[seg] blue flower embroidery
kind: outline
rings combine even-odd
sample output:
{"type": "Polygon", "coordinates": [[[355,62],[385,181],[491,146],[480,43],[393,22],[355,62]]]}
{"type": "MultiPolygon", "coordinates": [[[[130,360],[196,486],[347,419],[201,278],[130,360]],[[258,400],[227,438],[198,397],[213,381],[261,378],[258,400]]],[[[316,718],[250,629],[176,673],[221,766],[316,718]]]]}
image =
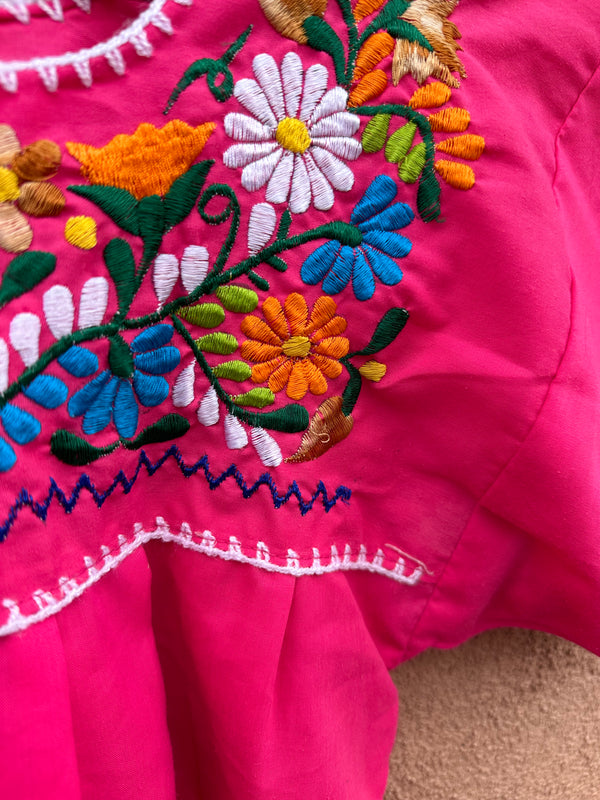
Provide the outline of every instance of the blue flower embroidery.
{"type": "Polygon", "coordinates": [[[350,222],[356,226],[362,235],[362,243],[354,247],[343,245],[338,240],[332,240],[317,248],[304,262],[301,269],[301,278],[306,284],[315,285],[323,280],[322,290],[328,294],[336,294],[346,287],[351,278],[354,292],[358,300],[369,300],[375,292],[375,275],[383,284],[391,286],[398,284],[402,278],[402,272],[393,259],[405,257],[411,250],[412,244],[407,238],[393,231],[406,226],[415,218],[409,206],[403,203],[392,203],[397,193],[397,185],[389,176],[379,175],[371,183],[352,213],[350,222]]]}
{"type": "MultiPolygon", "coordinates": [[[[27,412],[11,404],[6,404],[0,411],[0,418],[6,435],[15,442],[20,445],[28,444],[41,432],[41,426],[38,420],[27,412]]],[[[5,472],[11,469],[16,461],[16,455],[14,449],[4,438],[0,437],[0,472],[5,472]]]]}
{"type": "Polygon", "coordinates": [[[133,436],[137,430],[139,413],[138,402],[145,407],[159,406],[169,395],[169,383],[161,376],[179,366],[180,354],[176,347],[168,346],[174,332],[172,325],[157,325],[145,330],[133,339],[129,347],[133,357],[134,369],[130,378],[117,377],[107,369],[88,383],[70,399],[67,408],[72,417],[83,416],[82,430],[87,434],[93,434],[104,430],[112,420],[120,436],[126,438],[133,436]]]}

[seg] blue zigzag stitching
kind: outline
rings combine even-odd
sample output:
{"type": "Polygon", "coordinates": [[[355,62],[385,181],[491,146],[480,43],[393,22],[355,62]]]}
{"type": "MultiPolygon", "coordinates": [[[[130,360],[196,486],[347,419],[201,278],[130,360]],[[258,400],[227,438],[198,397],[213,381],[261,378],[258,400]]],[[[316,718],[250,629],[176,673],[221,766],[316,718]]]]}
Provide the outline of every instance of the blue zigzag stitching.
{"type": "Polygon", "coordinates": [[[250,487],[234,464],[216,478],[210,471],[208,457],[204,456],[191,466],[187,466],[177,445],[171,445],[159,460],[153,463],[141,449],[137,467],[129,479],[121,469],[108,489],[100,493],[88,475],[84,473],[80,476],[69,498],[52,477],[47,498],[41,503],[36,502],[28,491],[23,488],[12,505],[5,521],[0,527],[0,542],[4,541],[22,509],[30,508],[33,514],[42,521],[46,520],[50,505],[54,497],[67,514],[71,513],[77,504],[81,491],[85,489],[90,493],[99,509],[117,487],[121,486],[124,494],[129,494],[138,478],[141,471],[145,468],[149,476],[154,475],[170,458],[174,459],[184,477],[188,478],[199,472],[203,472],[210,489],[217,489],[227,478],[234,478],[245,499],[252,497],[262,485],[267,486],[271,493],[274,507],[278,509],[289,501],[292,496],[297,498],[301,515],[306,515],[320,496],[326,512],[330,511],[338,500],[348,504],[352,490],[342,485],[337,488],[334,495],[330,498],[323,482],[319,481],[315,492],[309,500],[304,499],[296,482],[292,482],[284,495],[280,494],[269,472],[264,473],[250,487]]]}

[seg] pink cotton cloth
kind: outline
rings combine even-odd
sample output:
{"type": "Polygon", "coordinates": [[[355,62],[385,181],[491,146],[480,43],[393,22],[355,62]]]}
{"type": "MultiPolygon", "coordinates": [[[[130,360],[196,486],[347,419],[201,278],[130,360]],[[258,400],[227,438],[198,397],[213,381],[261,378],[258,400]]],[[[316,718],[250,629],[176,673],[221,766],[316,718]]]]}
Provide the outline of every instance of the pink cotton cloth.
{"type": "MultiPolygon", "coordinates": [[[[67,466],[49,452],[54,429],[82,430],[64,405],[51,412],[36,411],[43,428],[35,443],[17,447],[17,464],[0,476],[0,522],[6,535],[0,546],[0,663],[1,797],[23,800],[196,800],[296,800],[309,796],[331,800],[375,800],[383,796],[397,721],[397,696],[386,670],[430,647],[451,647],[491,627],[510,625],[547,630],[600,653],[599,449],[600,433],[600,254],[597,126],[600,106],[600,19],[597,4],[583,0],[566,10],[558,2],[459,3],[451,18],[461,31],[466,77],[452,101],[471,112],[470,131],[486,138],[473,189],[461,192],[443,183],[441,221],[425,223],[418,216],[403,232],[413,244],[396,287],[378,286],[369,302],[357,301],[350,286],[334,297],[353,351],[366,347],[376,322],[394,304],[410,311],[407,327],[378,357],[388,368],[380,385],[364,381],[351,435],[314,461],[266,469],[252,448],[227,450],[222,424],[194,427],[176,443],[182,462],[170,456],[158,470],[138,468],[140,452],[122,448],[84,467],[67,466]],[[203,469],[184,474],[206,454],[211,476],[238,471],[210,489],[203,469]],[[86,487],[71,495],[83,474],[102,496],[116,482],[99,506],[86,487]],[[65,493],[40,513],[52,487],[65,493]]],[[[120,232],[108,217],[65,187],[85,184],[67,141],[102,147],[118,134],[132,134],[142,121],[160,127],[172,119],[217,125],[200,158],[216,160],[208,182],[231,185],[241,203],[241,230],[232,252],[232,264],[246,257],[248,216],[266,192],[243,189],[240,170],[224,166],[226,113],[245,112],[235,98],[218,104],[201,78],[183,93],[167,117],[162,110],[185,69],[199,58],[219,58],[244,28],[255,27],[230,67],[236,81],[251,77],[255,55],[298,52],[304,69],[322,62],[336,85],[330,57],[276,34],[255,0],[165,5],[174,35],[147,28],[154,55],[146,60],[125,44],[126,73],[119,77],[102,58],[92,61],[93,85],[86,89],[72,69],[59,69],[59,90],[49,94],[33,70],[19,75],[19,91],[1,96],[1,123],[12,125],[23,145],[45,138],[59,143],[64,155],[55,182],[67,194],[67,208],[58,219],[35,219],[33,248],[57,254],[57,270],[34,291],[10,302],[0,313],[0,336],[7,342],[15,314],[29,312],[44,320],[43,292],[55,283],[69,287],[77,309],[85,280],[107,275],[101,248],[120,232]],[[66,218],[91,214],[98,224],[98,247],[78,251],[63,237],[66,218]]],[[[81,49],[111,35],[117,17],[112,3],[93,5],[90,19],[67,3],[64,24],[34,12],[28,28],[7,15],[0,18],[0,62],[81,49]]],[[[337,219],[347,221],[375,175],[386,174],[400,184],[396,200],[416,208],[416,187],[399,183],[396,169],[379,152],[349,163],[356,179],[350,192],[336,192],[333,209],[294,215],[292,234],[337,219]]],[[[195,211],[164,239],[161,251],[180,258],[188,244],[205,245],[214,261],[227,228],[207,229],[195,211]]],[[[310,307],[323,292],[299,279],[307,248],[286,253],[287,273],[269,273],[272,296],[301,292],[310,307]]],[[[374,102],[406,103],[418,85],[409,76],[374,102]]],[[[149,280],[135,308],[155,310],[156,298],[149,280]]],[[[146,445],[148,463],[157,464],[172,443],[146,445]]],[[[120,4],[119,22],[140,15],[141,3],[120,4]]],[[[301,436],[280,438],[285,457],[295,452],[301,436]]],[[[25,367],[11,351],[8,376],[14,381],[25,367]]],[[[332,1],[326,19],[342,34],[341,16],[332,1]]],[[[140,429],[157,418],[153,408],[141,408],[140,429]]],[[[54,342],[49,327],[41,325],[40,350],[54,342]]],[[[111,427],[92,440],[99,447],[115,439],[111,427]]],[[[240,339],[238,314],[224,325],[240,339]]],[[[323,398],[306,396],[312,414],[323,398]]],[[[72,391],[82,386],[57,370],[72,391]]],[[[2,272],[13,257],[0,250],[2,272]]],[[[168,396],[166,412],[180,411],[168,396]]],[[[108,309],[117,310],[113,288],[108,309]]]]}

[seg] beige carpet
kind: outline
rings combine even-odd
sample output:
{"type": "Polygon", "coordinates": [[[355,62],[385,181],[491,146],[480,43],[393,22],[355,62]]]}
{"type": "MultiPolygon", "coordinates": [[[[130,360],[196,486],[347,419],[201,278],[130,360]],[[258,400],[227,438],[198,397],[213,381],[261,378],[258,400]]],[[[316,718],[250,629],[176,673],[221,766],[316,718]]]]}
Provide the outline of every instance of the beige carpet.
{"type": "Polygon", "coordinates": [[[586,800],[600,800],[600,658],[558,638],[534,632],[506,629],[483,634],[453,651],[430,651],[401,666],[394,674],[401,701],[399,732],[393,754],[386,800],[586,800]]]}

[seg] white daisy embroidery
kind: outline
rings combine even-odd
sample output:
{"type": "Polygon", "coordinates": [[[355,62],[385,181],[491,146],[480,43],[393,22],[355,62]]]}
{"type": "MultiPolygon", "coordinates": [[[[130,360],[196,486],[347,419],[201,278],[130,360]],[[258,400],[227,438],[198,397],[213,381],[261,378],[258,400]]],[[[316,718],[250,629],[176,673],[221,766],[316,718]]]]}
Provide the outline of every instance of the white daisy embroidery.
{"type": "Polygon", "coordinates": [[[252,63],[255,79],[241,79],[236,84],[234,93],[239,102],[253,115],[230,113],[224,119],[226,134],[238,141],[224,153],[224,163],[231,168],[242,168],[242,185],[249,191],[255,191],[267,185],[266,200],[273,203],[288,202],[292,213],[304,213],[312,203],[317,210],[330,210],[334,201],[334,190],[349,191],[354,183],[353,173],[341,159],[354,160],[361,154],[361,143],[353,138],[360,125],[359,117],[346,111],[348,93],[339,86],[327,90],[328,77],[327,68],[317,63],[304,72],[300,58],[294,51],[284,56],[280,70],[272,56],[265,54],[257,55],[252,63]]]}

